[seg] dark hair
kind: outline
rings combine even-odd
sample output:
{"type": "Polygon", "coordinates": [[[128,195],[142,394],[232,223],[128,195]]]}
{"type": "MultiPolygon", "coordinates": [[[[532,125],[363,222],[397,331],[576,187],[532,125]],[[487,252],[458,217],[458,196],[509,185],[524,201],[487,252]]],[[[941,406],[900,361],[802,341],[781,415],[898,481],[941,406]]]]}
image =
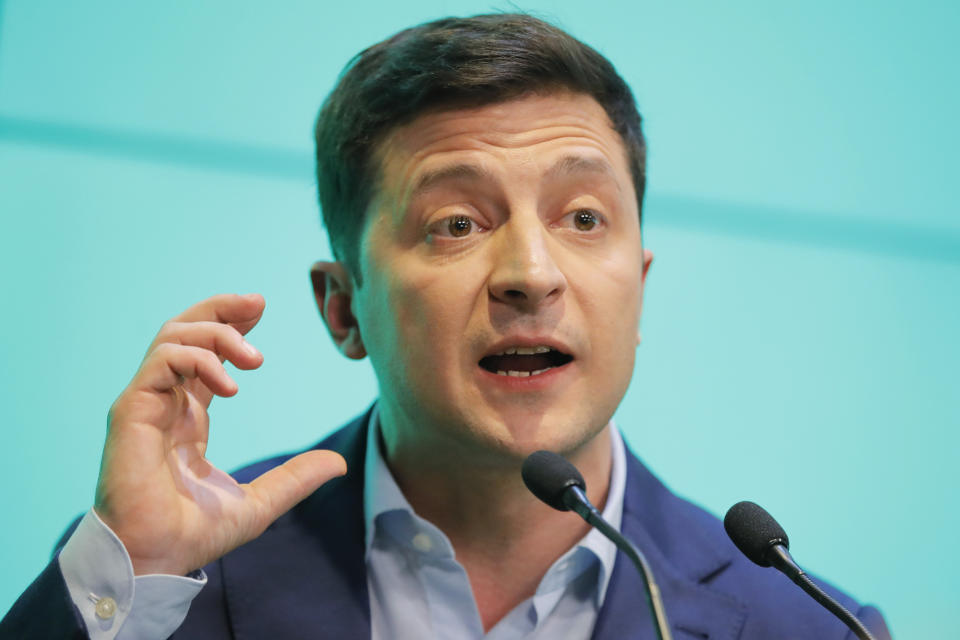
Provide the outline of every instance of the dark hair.
{"type": "Polygon", "coordinates": [[[447,18],[409,28],[359,53],[346,67],[336,86],[322,106],[315,126],[318,190],[322,213],[335,257],[345,263],[359,283],[359,245],[367,209],[380,177],[376,162],[377,145],[394,129],[429,111],[500,103],[530,93],[564,90],[590,95],[603,107],[625,146],[640,210],[645,186],[645,149],[640,117],[631,90],[606,58],[592,48],[546,22],[525,14],[495,14],[461,18],[447,18]]]}

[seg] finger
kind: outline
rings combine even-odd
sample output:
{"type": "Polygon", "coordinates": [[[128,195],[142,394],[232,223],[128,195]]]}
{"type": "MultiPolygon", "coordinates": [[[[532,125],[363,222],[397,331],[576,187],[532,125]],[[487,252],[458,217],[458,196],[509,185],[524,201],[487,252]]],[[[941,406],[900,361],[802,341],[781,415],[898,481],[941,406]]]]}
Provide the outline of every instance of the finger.
{"type": "Polygon", "coordinates": [[[238,388],[217,357],[212,351],[199,347],[169,343],[164,343],[159,345],[148,355],[133,381],[134,386],[160,392],[164,392],[178,386],[186,380],[199,379],[211,392],[221,396],[233,396],[238,388]]]}
{"type": "Polygon", "coordinates": [[[255,347],[245,340],[238,330],[229,325],[212,322],[171,322],[164,324],[151,347],[150,352],[162,343],[173,343],[199,347],[215,352],[221,361],[226,359],[241,369],[255,369],[263,363],[263,356],[255,347]]]}
{"type": "Polygon", "coordinates": [[[345,474],[347,470],[346,462],[339,453],[327,450],[312,450],[300,454],[261,475],[248,485],[248,490],[258,502],[261,507],[253,524],[254,531],[250,532],[254,536],[258,535],[274,521],[312,493],[328,480],[345,474]]]}
{"type": "Polygon", "coordinates": [[[174,318],[172,322],[189,322],[208,321],[233,325],[241,334],[245,334],[256,325],[262,315],[266,303],[260,294],[239,295],[235,294],[224,294],[211,297],[192,306],[174,318]]]}

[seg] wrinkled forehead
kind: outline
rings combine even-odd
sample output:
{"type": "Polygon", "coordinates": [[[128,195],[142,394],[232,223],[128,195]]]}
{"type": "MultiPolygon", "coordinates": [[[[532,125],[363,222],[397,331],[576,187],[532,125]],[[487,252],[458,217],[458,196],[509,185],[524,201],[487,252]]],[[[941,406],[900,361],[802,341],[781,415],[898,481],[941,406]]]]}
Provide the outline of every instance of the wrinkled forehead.
{"type": "Polygon", "coordinates": [[[426,173],[434,172],[460,159],[459,166],[464,167],[464,159],[473,156],[478,163],[510,157],[525,157],[532,163],[548,163],[557,160],[548,156],[564,147],[568,156],[579,156],[596,164],[606,161],[625,184],[632,186],[627,149],[603,108],[590,95],[565,92],[530,94],[506,101],[482,106],[439,109],[423,113],[410,122],[392,129],[378,146],[373,157],[375,173],[375,195],[387,195],[393,199],[408,194],[426,173]]]}

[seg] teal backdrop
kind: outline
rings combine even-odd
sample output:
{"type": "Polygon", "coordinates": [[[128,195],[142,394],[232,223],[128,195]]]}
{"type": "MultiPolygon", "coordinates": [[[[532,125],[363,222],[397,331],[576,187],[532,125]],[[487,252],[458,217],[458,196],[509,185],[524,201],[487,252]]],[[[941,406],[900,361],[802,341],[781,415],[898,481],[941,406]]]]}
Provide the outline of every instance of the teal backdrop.
{"type": "Polygon", "coordinates": [[[798,561],[857,596],[882,606],[897,638],[956,638],[960,416],[960,225],[956,193],[960,164],[957,2],[527,2],[491,4],[470,1],[350,2],[162,2],[7,0],[0,5],[0,426],[1,549],[0,608],[5,611],[47,561],[53,544],[70,519],[91,506],[109,405],[130,379],[160,323],[199,299],[218,292],[261,292],[268,310],[252,338],[266,356],[261,371],[237,373],[240,394],[213,406],[210,457],[223,468],[308,445],[365,407],[377,394],[368,364],[345,361],[332,347],[314,308],[306,271],[313,260],[329,256],[315,201],[310,129],[317,108],[351,55],[403,27],[446,15],[521,8],[554,21],[608,56],[632,85],[644,115],[650,153],[644,236],[656,255],[648,286],[637,371],[617,418],[633,449],[674,489],[718,515],[745,497],[763,504],[786,526],[798,561]]]}

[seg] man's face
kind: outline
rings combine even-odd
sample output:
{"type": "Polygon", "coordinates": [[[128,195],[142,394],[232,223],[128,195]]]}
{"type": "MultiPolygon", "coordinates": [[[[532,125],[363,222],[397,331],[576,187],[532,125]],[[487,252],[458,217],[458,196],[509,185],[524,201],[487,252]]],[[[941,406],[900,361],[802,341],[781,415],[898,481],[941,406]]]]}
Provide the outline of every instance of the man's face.
{"type": "Polygon", "coordinates": [[[490,106],[426,114],[393,132],[380,147],[381,184],[368,213],[360,254],[362,284],[353,291],[352,308],[380,384],[383,433],[389,454],[461,453],[477,461],[515,459],[541,448],[573,453],[606,425],[625,392],[633,370],[644,278],[651,256],[642,250],[637,202],[623,144],[600,105],[587,95],[558,93],[532,96],[490,106]]]}

